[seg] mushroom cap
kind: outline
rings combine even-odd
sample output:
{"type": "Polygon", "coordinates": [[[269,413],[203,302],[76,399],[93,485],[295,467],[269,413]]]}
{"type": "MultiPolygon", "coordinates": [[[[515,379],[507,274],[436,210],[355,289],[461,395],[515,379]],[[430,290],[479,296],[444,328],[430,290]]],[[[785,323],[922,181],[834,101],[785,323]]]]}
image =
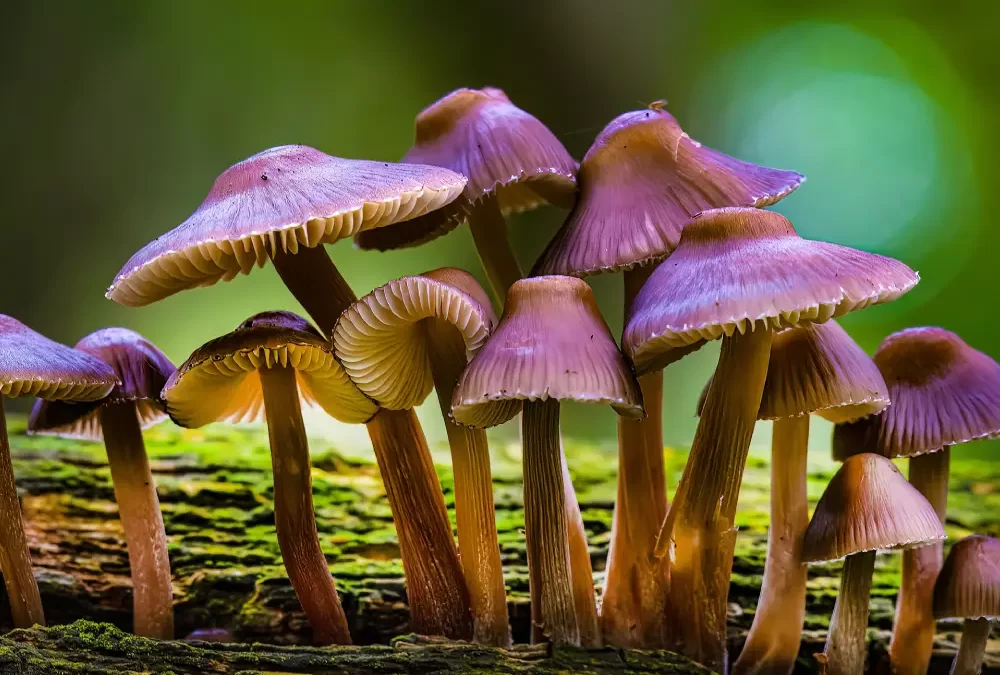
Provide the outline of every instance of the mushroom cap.
{"type": "Polygon", "coordinates": [[[503,315],[492,335],[474,357],[460,378],[452,400],[452,415],[456,422],[472,427],[489,427],[505,422],[518,414],[523,401],[556,399],[610,405],[620,415],[634,420],[643,417],[641,394],[634,374],[620,352],[598,308],[590,287],[577,277],[545,276],[519,280],[509,290],[503,315]]]}
{"type": "Polygon", "coordinates": [[[483,89],[459,89],[450,93],[421,112],[416,119],[414,145],[402,160],[446,167],[469,178],[461,199],[449,208],[412,220],[408,223],[363,233],[355,240],[362,249],[386,250],[418,245],[434,239],[452,230],[465,220],[468,210],[486,196],[495,194],[502,212],[507,214],[525,211],[547,203],[570,207],[575,197],[577,163],[551,131],[538,119],[514,105],[502,90],[488,86],[483,89]]]}
{"type": "Polygon", "coordinates": [[[997,619],[1000,615],[1000,540],[982,535],[971,535],[954,544],[938,575],[934,591],[934,614],[936,618],[997,619]]]}
{"type": "Polygon", "coordinates": [[[107,297],[126,306],[142,306],[186,289],[211,285],[251,271],[255,265],[262,267],[271,253],[279,249],[295,254],[299,247],[313,247],[351,237],[361,231],[384,226],[428,213],[455,200],[466,184],[465,178],[441,167],[336,158],[306,146],[294,145],[268,149],[232,166],[219,176],[205,200],[184,223],[145,246],[128,261],[108,290],[107,297]]]}
{"type": "Polygon", "coordinates": [[[892,404],[876,417],[850,425],[839,426],[835,429],[833,447],[835,460],[858,452],[872,452],[889,457],[911,457],[971,441],[1000,435],[1000,365],[987,355],[969,346],[955,333],[937,327],[916,327],[902,330],[885,338],[873,358],[885,378],[892,404]]]}
{"type": "Polygon", "coordinates": [[[337,420],[350,423],[367,422],[377,411],[377,406],[352,383],[334,356],[332,347],[311,324],[301,317],[288,311],[264,312],[249,318],[231,333],[206,343],[191,355],[168,381],[162,392],[170,417],[181,426],[193,429],[215,421],[244,422],[260,421],[264,417],[262,389],[258,369],[285,366],[295,369],[301,402],[308,405],[318,405],[337,420]]]}
{"type": "Polygon", "coordinates": [[[827,487],[817,505],[803,539],[802,561],[809,562],[833,560],[870,550],[909,548],[944,539],[945,533],[936,512],[923,495],[906,480],[891,461],[881,456],[866,453],[853,456],[844,462],[827,487]]]}
{"type": "Polygon", "coordinates": [[[705,341],[757,329],[782,329],[808,322],[822,322],[845,313],[899,297],[916,284],[920,277],[900,261],[837,245],[802,239],[784,216],[767,210],[736,207],[710,210],[697,215],[683,230],[680,243],[668,260],[658,266],[636,296],[623,338],[623,346],[640,374],[651,372],[677,357],[673,351],[705,341]]]}
{"type": "Polygon", "coordinates": [[[443,268],[417,276],[407,276],[389,282],[359,300],[342,314],[334,331],[333,340],[336,355],[351,379],[363,392],[384,407],[391,409],[409,409],[422,403],[434,387],[428,348],[429,335],[425,327],[427,320],[439,320],[453,326],[464,342],[468,359],[472,358],[485,342],[497,321],[488,297],[476,280],[465,271],[454,268],[443,268]]]}
{"type": "Polygon", "coordinates": [[[100,421],[99,408],[108,404],[134,401],[141,428],[147,428],[161,422],[167,417],[160,393],[163,387],[176,368],[161,350],[138,333],[124,328],[111,327],[96,331],[83,338],[75,345],[75,349],[98,358],[110,366],[119,381],[105,398],[88,403],[37,400],[28,421],[28,432],[99,441],[103,439],[103,429],[100,421]]]}
{"type": "Polygon", "coordinates": [[[51,340],[32,330],[12,317],[0,313],[0,396],[33,396],[50,400],[94,401],[105,397],[118,383],[114,373],[108,365],[99,359],[51,340]]]}
{"type": "Polygon", "coordinates": [[[646,109],[626,113],[612,120],[597,137],[581,163],[577,178],[581,194],[568,218],[537,261],[532,274],[565,274],[578,276],[617,271],[663,259],[677,247],[683,226],[697,213],[712,208],[734,206],[762,207],[775,203],[796,189],[806,178],[797,172],[768,168],[745,162],[703,146],[689,137],[660,100],[646,109]]]}

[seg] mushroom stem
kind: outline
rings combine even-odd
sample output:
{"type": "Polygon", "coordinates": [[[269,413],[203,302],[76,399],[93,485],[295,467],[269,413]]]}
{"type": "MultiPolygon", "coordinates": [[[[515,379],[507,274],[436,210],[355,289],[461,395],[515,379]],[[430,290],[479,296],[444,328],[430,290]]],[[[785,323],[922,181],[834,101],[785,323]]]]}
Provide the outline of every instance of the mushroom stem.
{"type": "Polygon", "coordinates": [[[308,443],[302,418],[295,370],[275,364],[269,368],[259,368],[259,373],[270,442],[273,469],[275,517],[279,546],[284,564],[294,590],[313,630],[314,641],[319,644],[351,644],[348,624],[326,558],[321,549],[313,508],[311,475],[308,443]]]}
{"type": "Polygon", "coordinates": [[[567,521],[567,532],[570,555],[570,568],[574,597],[574,603],[582,647],[601,647],[601,635],[596,604],[596,595],[593,580],[593,572],[585,527],[579,505],[573,485],[560,435],[560,456],[562,465],[567,521]]]}
{"type": "Polygon", "coordinates": [[[418,421],[412,410],[398,411],[381,409],[367,425],[388,498],[397,532],[404,569],[411,616],[411,630],[426,635],[441,635],[456,639],[469,639],[472,635],[469,592],[463,574],[442,494],[427,444],[418,421]]]}
{"type": "Polygon", "coordinates": [[[462,566],[469,589],[474,628],[473,639],[480,644],[499,647],[510,647],[511,640],[504,581],[497,534],[489,449],[485,430],[457,425],[450,417],[451,400],[457,381],[466,364],[465,344],[454,327],[440,320],[432,320],[426,323],[428,352],[435,386],[448,436],[454,470],[455,490],[455,509],[462,566]]]}
{"type": "Polygon", "coordinates": [[[133,587],[133,629],[136,635],[158,639],[173,639],[174,633],[172,583],[166,536],[155,485],[151,472],[135,404],[135,402],[110,403],[101,407],[99,413],[120,519],[124,530],[133,587]]]}
{"type": "Polygon", "coordinates": [[[312,247],[300,246],[295,254],[278,249],[270,253],[272,262],[280,278],[310,316],[324,335],[329,337],[341,314],[356,301],[357,297],[332,260],[323,244],[312,247]]]}
{"type": "Polygon", "coordinates": [[[670,551],[670,610],[667,617],[668,639],[679,651],[711,668],[725,671],[727,599],[736,537],[734,522],[739,490],[760,403],[770,354],[771,332],[762,322],[744,332],[723,338],[719,362],[706,398],[689,457],[658,539],[655,554],[659,557],[670,551]]]}
{"type": "Polygon", "coordinates": [[[532,642],[540,642],[547,638],[555,643],[580,644],[580,632],[577,620],[571,571],[565,479],[560,442],[559,419],[559,402],[555,400],[524,401],[522,420],[525,531],[529,573],[532,621],[532,642]]]}
{"type": "Polygon", "coordinates": [[[16,628],[29,628],[36,624],[45,626],[45,622],[40,595],[32,570],[30,557],[20,504],[17,494],[4,411],[4,397],[0,394],[0,566],[11,606],[13,622],[16,628]]]}
{"type": "Polygon", "coordinates": [[[867,649],[866,644],[870,594],[876,555],[876,551],[866,551],[848,556],[844,561],[840,588],[830,622],[828,635],[823,655],[826,666],[825,671],[832,674],[845,673],[863,673],[867,649]]]}
{"type": "Polygon", "coordinates": [[[987,618],[967,619],[964,623],[963,632],[959,648],[950,671],[950,675],[978,675],[981,671],[988,641],[991,630],[991,620],[987,618]]]}
{"type": "Polygon", "coordinates": [[[801,562],[802,541],[809,522],[807,495],[807,456],[809,429],[809,415],[779,419],[774,422],[772,444],[771,519],[765,568],[759,601],[745,645],[733,668],[734,675],[744,675],[752,673],[791,673],[798,655],[805,616],[807,565],[801,562]]]}
{"type": "MultiPolygon", "coordinates": [[[[943,545],[939,541],[927,545],[904,551],[902,557],[902,576],[889,652],[893,673],[900,675],[922,675],[927,672],[932,652],[936,625],[933,613],[933,596],[936,579],[943,564],[943,545]]],[[[940,451],[911,457],[909,465],[909,480],[934,508],[943,526],[946,517],[950,462],[950,451],[947,447],[940,451]]]]}
{"type": "Polygon", "coordinates": [[[506,221],[495,195],[490,194],[484,197],[473,205],[469,212],[468,221],[475,245],[499,306],[505,302],[509,288],[517,281],[523,278],[523,274],[509,240],[506,221]]]}

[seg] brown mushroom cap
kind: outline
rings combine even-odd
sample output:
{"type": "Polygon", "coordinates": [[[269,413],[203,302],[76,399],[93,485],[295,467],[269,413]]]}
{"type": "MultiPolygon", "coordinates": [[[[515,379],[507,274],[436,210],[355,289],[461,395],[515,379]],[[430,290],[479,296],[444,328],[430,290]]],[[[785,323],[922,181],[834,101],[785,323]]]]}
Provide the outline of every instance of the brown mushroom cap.
{"type": "Polygon", "coordinates": [[[640,389],[634,375],[619,350],[598,308],[590,287],[580,279],[560,275],[525,279],[514,283],[508,294],[504,313],[494,333],[472,360],[460,379],[452,400],[452,415],[458,423],[476,427],[494,426],[512,418],[520,411],[522,401],[557,399],[609,405],[626,418],[641,418],[643,414],[640,389]]]}
{"type": "Polygon", "coordinates": [[[94,401],[103,398],[114,388],[118,381],[110,367],[101,360],[53,341],[32,330],[12,317],[0,314],[0,395],[12,397],[31,396],[52,400],[94,401]]]}
{"type": "Polygon", "coordinates": [[[428,213],[457,199],[465,185],[465,178],[447,169],[416,164],[401,164],[336,158],[306,146],[281,146],[258,153],[221,173],[203,203],[184,223],[144,247],[129,260],[107,292],[107,297],[128,307],[145,305],[185,289],[209,285],[234,278],[239,273],[248,274],[255,265],[263,267],[270,253],[279,250],[295,253],[299,247],[312,247],[350,237],[364,230],[381,227],[428,213]]]}
{"type": "Polygon", "coordinates": [[[215,421],[247,422],[263,420],[263,399],[258,369],[277,365],[295,368],[302,403],[318,405],[337,420],[350,423],[367,422],[377,411],[377,406],[357,389],[334,357],[332,346],[304,318],[289,312],[265,312],[249,318],[233,332],[207,343],[194,352],[168,381],[162,392],[170,417],[180,426],[196,428],[215,421]]]}
{"type": "Polygon", "coordinates": [[[997,619],[1000,615],[1000,541],[992,537],[972,535],[956,543],[952,548],[938,576],[934,591],[934,614],[936,618],[997,619]]]}
{"type": "Polygon", "coordinates": [[[1000,436],[1000,365],[987,355],[970,347],[956,334],[937,327],[917,327],[903,330],[886,337],[873,358],[885,378],[892,404],[880,416],[835,428],[833,445],[834,459],[840,459],[858,452],[873,452],[890,457],[910,457],[975,440],[1000,436]]]}
{"type": "Polygon", "coordinates": [[[98,410],[103,405],[130,401],[135,403],[140,426],[145,429],[166,419],[165,407],[159,397],[163,386],[176,369],[161,350],[136,332],[123,328],[106,328],[90,334],[76,344],[75,349],[101,359],[111,367],[119,382],[105,398],[89,403],[72,403],[39,399],[32,410],[28,425],[28,432],[98,441],[104,438],[98,410]]]}
{"type": "Polygon", "coordinates": [[[752,208],[723,208],[700,213],[684,228],[678,248],[652,274],[635,298],[622,342],[640,374],[650,372],[675,359],[677,348],[690,348],[704,341],[766,327],[778,330],[807,322],[822,322],[845,313],[899,297],[917,283],[919,276],[900,261],[832,244],[802,239],[786,218],[774,212],[752,208]]]}
{"type": "Polygon", "coordinates": [[[422,244],[448,232],[464,222],[467,207],[488,195],[495,194],[504,215],[528,210],[547,203],[570,206],[575,196],[577,164],[553,133],[538,119],[514,105],[501,89],[487,87],[481,90],[459,89],[447,95],[424,110],[416,117],[416,135],[414,145],[402,161],[446,167],[469,178],[462,198],[451,207],[413,220],[405,224],[365,232],[355,240],[362,249],[386,250],[422,244]]]}
{"type": "Polygon", "coordinates": [[[796,189],[805,179],[797,172],[768,168],[741,161],[706,147],[691,139],[659,100],[647,109],[625,113],[611,121],[595,140],[580,165],[578,176],[580,196],[570,215],[537,262],[532,274],[565,274],[578,276],[617,271],[660,260],[670,254],[679,243],[682,227],[698,212],[718,207],[739,206],[763,207],[775,203],[796,189]]]}
{"type": "Polygon", "coordinates": [[[802,560],[808,562],[834,560],[865,551],[908,548],[944,539],[945,533],[936,513],[925,497],[906,480],[891,461],[881,456],[866,453],[853,456],[844,462],[827,487],[818,504],[803,539],[802,560]]]}
{"type": "Polygon", "coordinates": [[[443,268],[418,276],[409,276],[394,280],[376,289],[351,306],[341,317],[333,334],[336,355],[353,382],[368,396],[388,409],[407,409],[420,405],[429,394],[434,386],[428,352],[428,335],[422,324],[429,319],[441,320],[454,326],[463,339],[469,360],[482,347],[496,323],[496,317],[487,295],[470,274],[456,268],[443,268]]]}

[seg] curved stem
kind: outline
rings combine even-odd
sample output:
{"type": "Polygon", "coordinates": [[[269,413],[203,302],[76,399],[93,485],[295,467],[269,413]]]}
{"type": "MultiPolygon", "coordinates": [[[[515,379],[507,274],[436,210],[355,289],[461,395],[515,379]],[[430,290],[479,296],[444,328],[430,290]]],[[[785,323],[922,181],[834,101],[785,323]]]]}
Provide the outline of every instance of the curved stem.
{"type": "Polygon", "coordinates": [[[125,535],[133,588],[133,628],[136,635],[157,639],[173,639],[174,628],[172,583],[165,531],[159,503],[144,444],[141,428],[134,402],[108,404],[98,409],[116,498],[125,535]]]}
{"type": "Polygon", "coordinates": [[[577,623],[580,633],[581,647],[598,647],[602,642],[596,604],[596,595],[593,580],[593,572],[585,526],[569,470],[560,434],[559,447],[562,467],[567,521],[567,533],[570,555],[570,567],[577,623]]]}
{"type": "Polygon", "coordinates": [[[274,507],[278,540],[284,564],[294,590],[313,630],[315,642],[319,644],[350,644],[351,639],[347,622],[327,561],[320,545],[314,513],[312,497],[311,470],[307,439],[302,418],[295,372],[292,368],[276,366],[259,370],[270,442],[274,477],[274,507]]]}
{"type": "Polygon", "coordinates": [[[801,543],[809,521],[807,495],[807,464],[809,416],[780,419],[774,423],[772,444],[771,519],[765,568],[758,605],[743,649],[733,668],[734,675],[757,673],[792,673],[799,650],[805,615],[807,572],[807,565],[800,562],[801,543]]]}
{"type": "MultiPolygon", "coordinates": [[[[936,626],[933,610],[934,585],[943,563],[943,543],[936,542],[919,548],[905,550],[902,555],[902,576],[889,652],[893,673],[897,675],[922,675],[927,672],[931,657],[936,626]]],[[[945,447],[942,451],[911,457],[909,464],[909,480],[935,509],[943,526],[946,517],[950,462],[950,450],[945,447]]]]}
{"type": "Polygon", "coordinates": [[[468,219],[470,228],[478,254],[485,270],[499,307],[504,305],[509,288],[524,276],[509,240],[506,220],[501,211],[495,195],[489,195],[475,204],[471,210],[468,219]]]}
{"type": "Polygon", "coordinates": [[[45,626],[45,621],[39,591],[33,573],[21,509],[17,494],[6,424],[2,395],[0,395],[0,566],[11,606],[13,622],[16,628],[29,628],[36,624],[45,626]]]}
{"type": "Polygon", "coordinates": [[[423,433],[413,410],[397,411],[382,409],[367,425],[396,527],[404,569],[411,616],[411,630],[426,635],[441,635],[456,639],[468,639],[473,635],[469,595],[447,513],[442,492],[423,433]]]}
{"type": "Polygon", "coordinates": [[[840,588],[831,620],[823,658],[826,665],[825,672],[833,674],[863,673],[867,649],[867,627],[869,615],[869,604],[876,553],[872,550],[848,556],[844,563],[840,588]]]}
{"type": "Polygon", "coordinates": [[[426,322],[428,350],[435,386],[448,436],[454,470],[455,492],[455,509],[462,566],[469,589],[472,614],[474,623],[473,638],[479,644],[501,647],[510,647],[511,638],[504,581],[497,534],[489,449],[485,430],[462,426],[453,422],[450,417],[451,398],[458,379],[466,364],[465,344],[453,325],[437,320],[426,322]]]}
{"type": "Polygon", "coordinates": [[[679,651],[711,668],[724,672],[726,665],[726,628],[727,600],[736,536],[734,523],[737,500],[761,397],[770,354],[771,330],[757,323],[756,330],[723,338],[720,359],[707,396],[688,460],[657,542],[656,555],[670,554],[670,610],[667,617],[668,640],[679,651]]]}
{"type": "Polygon", "coordinates": [[[279,250],[271,253],[271,260],[280,278],[310,316],[324,335],[330,336],[341,314],[358,299],[329,256],[324,246],[321,244],[311,248],[300,246],[295,254],[279,250]]]}
{"type": "Polygon", "coordinates": [[[959,649],[954,660],[950,671],[951,675],[980,675],[991,628],[991,619],[981,618],[965,621],[959,649]]]}

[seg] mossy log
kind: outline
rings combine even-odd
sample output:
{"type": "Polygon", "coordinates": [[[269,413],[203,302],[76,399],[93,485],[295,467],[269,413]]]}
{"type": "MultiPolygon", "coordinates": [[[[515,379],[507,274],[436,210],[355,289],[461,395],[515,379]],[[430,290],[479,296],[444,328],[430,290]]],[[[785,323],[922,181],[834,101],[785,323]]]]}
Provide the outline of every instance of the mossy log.
{"type": "MultiPolygon", "coordinates": [[[[222,627],[239,642],[274,645],[267,647],[134,643],[173,666],[173,672],[200,672],[179,668],[187,653],[206,659],[217,651],[221,673],[254,671],[250,655],[275,655],[264,671],[315,672],[429,672],[430,663],[446,664],[451,656],[508,672],[546,672],[565,658],[582,658],[570,671],[594,662],[590,672],[683,672],[663,654],[609,651],[586,653],[524,649],[504,653],[413,638],[385,647],[332,653],[327,650],[277,648],[310,643],[310,631],[282,568],[274,529],[266,432],[260,427],[217,426],[187,432],[166,423],[147,432],[147,443],[164,515],[174,579],[177,636],[201,629],[222,627]],[[388,658],[394,666],[379,671],[388,658]]],[[[23,420],[11,423],[11,446],[33,558],[49,625],[67,624],[82,619],[130,629],[131,592],[126,553],[102,445],[23,435],[23,420]]],[[[357,645],[386,645],[409,630],[405,585],[390,513],[375,466],[359,453],[338,452],[328,441],[314,440],[314,496],[322,545],[335,575],[357,645]]],[[[768,470],[764,454],[753,454],[748,465],[737,523],[740,529],[730,599],[731,654],[736,655],[753,616],[766,550],[768,470]]],[[[494,448],[497,513],[515,643],[529,641],[528,595],[517,446],[494,448]]],[[[53,662],[67,649],[85,662],[90,648],[94,658],[118,670],[149,670],[146,657],[98,647],[79,636],[101,634],[119,642],[130,639],[105,626],[81,622],[69,627],[8,633],[0,645],[0,665],[53,662]]],[[[570,441],[567,445],[599,586],[602,582],[615,490],[614,450],[570,441]]],[[[975,531],[1000,536],[1000,465],[955,450],[948,531],[953,540],[975,531]]],[[[815,672],[814,652],[820,650],[839,584],[839,563],[811,567],[806,626],[797,672],[815,672]]],[[[878,663],[887,642],[899,576],[898,554],[878,556],[871,611],[872,663],[878,663]]],[[[946,672],[960,624],[941,622],[933,671],[946,672]]],[[[810,497],[815,501],[837,466],[823,456],[810,458],[810,497]]],[[[667,449],[666,460],[674,479],[683,467],[684,453],[667,449]]],[[[1000,673],[1000,643],[989,650],[986,672],[1000,673]]],[[[450,507],[452,484],[449,467],[438,468],[450,507]]],[[[0,631],[10,629],[5,597],[0,596],[0,631]]],[[[85,669],[22,672],[105,672],[85,669]]]]}

